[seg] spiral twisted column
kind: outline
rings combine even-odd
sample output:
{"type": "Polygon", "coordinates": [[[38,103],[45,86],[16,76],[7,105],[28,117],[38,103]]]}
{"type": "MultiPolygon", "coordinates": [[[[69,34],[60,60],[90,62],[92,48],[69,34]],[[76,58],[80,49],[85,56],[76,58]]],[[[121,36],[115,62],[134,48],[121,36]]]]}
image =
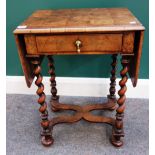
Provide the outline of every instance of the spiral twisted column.
{"type": "Polygon", "coordinates": [[[49,64],[48,62],[49,69],[49,73],[51,77],[50,76],[51,88],[52,100],[58,100],[59,96],[57,96],[56,82],[55,77],[55,73],[54,60],[52,56],[50,55],[48,56],[49,64]]]}
{"type": "Polygon", "coordinates": [[[117,54],[113,54],[112,57],[112,61],[111,65],[112,67],[110,80],[111,82],[110,83],[110,87],[109,91],[110,95],[107,96],[112,99],[116,99],[115,93],[116,91],[116,87],[115,89],[116,85],[116,72],[117,58],[117,54]]]}
{"type": "Polygon", "coordinates": [[[41,137],[42,135],[41,140],[42,144],[46,146],[50,146],[53,142],[52,134],[51,130],[49,126],[48,114],[46,100],[45,102],[46,96],[44,92],[44,86],[42,82],[43,78],[41,72],[40,59],[38,58],[33,58],[33,60],[31,60],[31,62],[34,66],[34,74],[36,77],[37,78],[35,82],[36,86],[38,86],[38,88],[36,92],[39,97],[38,102],[40,105],[39,112],[40,110],[41,118],[41,126],[42,128],[41,137]]]}
{"type": "Polygon", "coordinates": [[[129,60],[127,56],[122,56],[121,65],[122,63],[123,68],[120,73],[121,77],[121,79],[119,83],[120,87],[121,87],[119,91],[118,90],[119,99],[117,100],[118,108],[116,110],[116,117],[115,124],[113,129],[112,140],[112,144],[118,147],[122,146],[123,144],[123,140],[122,142],[121,137],[124,137],[123,125],[123,121],[125,106],[125,102],[126,98],[125,93],[127,89],[126,84],[126,83],[128,79],[127,74],[128,70],[128,66],[129,60]]]}

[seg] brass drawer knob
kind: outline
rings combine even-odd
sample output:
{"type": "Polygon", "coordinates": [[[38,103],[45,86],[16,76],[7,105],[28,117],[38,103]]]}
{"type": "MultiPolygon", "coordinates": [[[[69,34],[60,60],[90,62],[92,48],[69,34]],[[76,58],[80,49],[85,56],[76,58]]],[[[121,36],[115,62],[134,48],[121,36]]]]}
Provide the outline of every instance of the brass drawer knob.
{"type": "Polygon", "coordinates": [[[80,47],[82,46],[82,42],[79,40],[78,39],[75,43],[76,49],[77,47],[77,52],[80,53],[80,47]]]}

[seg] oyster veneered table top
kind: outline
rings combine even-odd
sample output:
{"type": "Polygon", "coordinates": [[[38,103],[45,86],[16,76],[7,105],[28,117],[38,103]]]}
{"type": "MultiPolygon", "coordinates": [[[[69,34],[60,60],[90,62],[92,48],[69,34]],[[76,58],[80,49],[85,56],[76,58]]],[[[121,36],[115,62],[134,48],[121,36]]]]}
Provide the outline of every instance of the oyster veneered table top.
{"type": "Polygon", "coordinates": [[[132,13],[126,8],[91,8],[89,9],[74,9],[52,10],[38,10],[36,11],[27,19],[20,25],[17,28],[14,32],[15,33],[47,33],[52,32],[50,33],[69,32],[84,32],[111,31],[116,30],[114,31],[144,30],[144,28],[142,25],[132,13]]]}

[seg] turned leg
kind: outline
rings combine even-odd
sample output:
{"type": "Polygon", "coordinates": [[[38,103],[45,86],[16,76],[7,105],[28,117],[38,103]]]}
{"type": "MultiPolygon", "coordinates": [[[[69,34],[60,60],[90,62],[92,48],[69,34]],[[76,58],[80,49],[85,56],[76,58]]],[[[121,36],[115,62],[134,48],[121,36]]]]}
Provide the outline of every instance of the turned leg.
{"type": "Polygon", "coordinates": [[[125,102],[126,98],[125,93],[127,89],[126,84],[126,83],[128,79],[127,75],[128,69],[128,65],[129,61],[127,56],[122,56],[121,65],[122,63],[123,68],[120,73],[121,77],[121,79],[119,83],[120,87],[121,87],[119,91],[118,90],[119,99],[117,100],[118,108],[116,110],[116,118],[115,123],[113,128],[112,137],[111,141],[114,146],[119,147],[123,145],[123,140],[122,142],[121,137],[124,137],[123,125],[123,121],[125,106],[125,102]]]}
{"type": "Polygon", "coordinates": [[[40,110],[41,116],[41,126],[42,128],[41,137],[42,135],[41,140],[42,144],[46,146],[50,146],[53,142],[52,133],[50,128],[49,125],[50,121],[49,123],[48,116],[47,105],[45,99],[46,97],[44,91],[44,86],[42,82],[43,76],[42,78],[41,72],[40,59],[38,58],[33,58],[33,60],[31,60],[31,62],[34,66],[34,74],[37,78],[35,82],[35,83],[38,87],[38,88],[36,92],[39,97],[38,102],[40,105],[39,112],[40,110]]]}
{"type": "Polygon", "coordinates": [[[112,57],[112,61],[111,65],[112,67],[110,81],[111,81],[110,84],[109,94],[110,93],[108,96],[108,98],[112,99],[116,99],[115,93],[116,91],[115,85],[116,87],[116,72],[117,58],[117,54],[113,54],[112,57]]]}
{"type": "Polygon", "coordinates": [[[51,101],[51,107],[52,111],[56,112],[57,111],[59,110],[55,107],[54,106],[52,103],[52,102],[56,101],[54,102],[58,102],[59,96],[58,97],[57,92],[56,85],[55,74],[54,59],[53,58],[50,54],[48,57],[49,64],[48,62],[49,69],[49,73],[51,77],[50,76],[51,88],[51,95],[52,93],[51,101]]]}

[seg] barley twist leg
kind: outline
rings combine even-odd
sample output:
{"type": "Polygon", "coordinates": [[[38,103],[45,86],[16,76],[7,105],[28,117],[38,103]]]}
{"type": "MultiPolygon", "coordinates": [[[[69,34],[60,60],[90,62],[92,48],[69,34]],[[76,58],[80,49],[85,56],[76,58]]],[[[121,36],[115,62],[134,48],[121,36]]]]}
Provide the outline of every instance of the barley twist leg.
{"type": "Polygon", "coordinates": [[[114,146],[119,147],[123,145],[123,141],[122,141],[121,137],[124,137],[123,125],[123,121],[125,106],[125,102],[126,98],[125,93],[127,89],[126,84],[126,83],[128,79],[127,75],[128,69],[128,65],[129,61],[127,56],[122,56],[121,65],[122,63],[123,68],[120,73],[121,77],[121,79],[119,83],[120,87],[121,87],[119,91],[118,90],[119,99],[117,100],[118,108],[116,110],[116,117],[115,124],[113,128],[112,138],[111,141],[114,146]]]}
{"type": "Polygon", "coordinates": [[[42,144],[46,146],[49,146],[54,143],[53,142],[52,134],[51,130],[49,126],[48,114],[46,101],[45,100],[46,96],[44,92],[44,86],[42,82],[43,78],[41,74],[41,69],[40,62],[39,58],[35,59],[30,62],[34,65],[34,74],[37,78],[35,82],[36,86],[38,86],[38,88],[36,92],[39,97],[38,102],[40,105],[39,112],[40,110],[41,116],[41,126],[42,128],[41,137],[42,135],[41,140],[42,144]]]}
{"type": "Polygon", "coordinates": [[[55,73],[54,60],[52,56],[50,55],[47,57],[49,62],[48,64],[49,68],[50,79],[51,85],[51,95],[52,93],[51,102],[51,107],[52,111],[56,112],[57,111],[59,110],[55,107],[54,106],[52,103],[54,100],[54,102],[58,102],[59,98],[59,96],[57,94],[56,82],[55,77],[56,76],[55,73]]]}
{"type": "Polygon", "coordinates": [[[116,87],[115,89],[116,85],[116,72],[117,58],[117,54],[113,54],[112,57],[112,61],[111,65],[112,67],[110,80],[110,82],[111,80],[110,85],[109,93],[111,93],[107,96],[111,99],[116,99],[115,93],[116,91],[116,87]]]}

